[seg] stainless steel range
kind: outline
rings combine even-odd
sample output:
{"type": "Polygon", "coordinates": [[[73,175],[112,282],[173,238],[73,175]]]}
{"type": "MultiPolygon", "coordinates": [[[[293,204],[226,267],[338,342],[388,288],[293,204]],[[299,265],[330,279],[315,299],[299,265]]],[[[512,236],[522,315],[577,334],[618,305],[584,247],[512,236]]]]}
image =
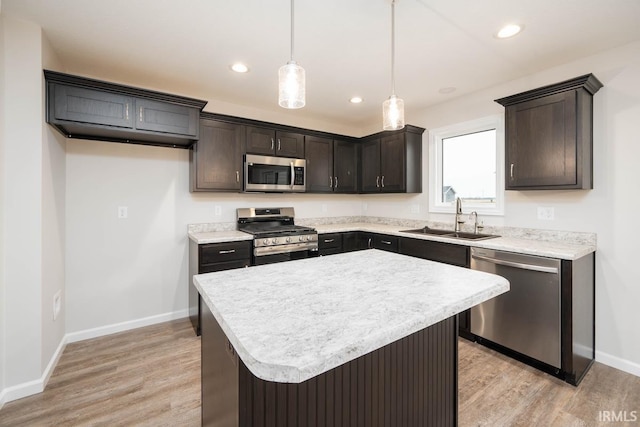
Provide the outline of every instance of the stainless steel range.
{"type": "Polygon", "coordinates": [[[254,235],[252,264],[258,265],[304,258],[317,255],[318,246],[318,234],[314,228],[294,225],[294,207],[286,207],[282,208],[237,208],[237,229],[254,235]]]}

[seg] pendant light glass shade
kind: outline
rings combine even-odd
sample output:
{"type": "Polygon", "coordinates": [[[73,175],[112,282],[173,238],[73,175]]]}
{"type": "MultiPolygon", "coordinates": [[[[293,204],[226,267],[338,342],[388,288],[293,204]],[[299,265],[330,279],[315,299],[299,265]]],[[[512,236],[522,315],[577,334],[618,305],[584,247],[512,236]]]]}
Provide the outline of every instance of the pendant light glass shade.
{"type": "Polygon", "coordinates": [[[395,91],[395,76],[394,72],[395,52],[395,3],[399,0],[391,0],[391,75],[392,93],[390,97],[383,102],[383,130],[398,130],[404,128],[405,124],[404,117],[404,101],[396,96],[395,91]]]}
{"type": "Polygon", "coordinates": [[[285,65],[279,68],[279,97],[278,102],[281,107],[289,109],[298,109],[304,107],[306,102],[305,77],[305,70],[293,60],[294,46],[294,0],[291,0],[291,52],[290,61],[285,65]]]}
{"type": "Polygon", "coordinates": [[[388,99],[383,102],[383,130],[396,130],[401,129],[405,126],[404,115],[404,101],[392,94],[388,99]]]}
{"type": "Polygon", "coordinates": [[[279,75],[279,105],[284,108],[293,109],[301,108],[305,106],[305,70],[294,61],[290,61],[285,65],[280,68],[278,73],[279,75]]]}

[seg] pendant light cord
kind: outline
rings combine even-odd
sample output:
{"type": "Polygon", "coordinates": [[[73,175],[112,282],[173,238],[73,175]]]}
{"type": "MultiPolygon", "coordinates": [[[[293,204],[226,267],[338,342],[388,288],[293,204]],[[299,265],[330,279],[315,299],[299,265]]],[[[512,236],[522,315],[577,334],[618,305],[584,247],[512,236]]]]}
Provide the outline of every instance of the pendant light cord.
{"type": "Polygon", "coordinates": [[[294,0],[291,0],[291,39],[291,62],[293,62],[294,54],[294,0]]]}
{"type": "Polygon", "coordinates": [[[395,0],[391,0],[391,11],[392,9],[391,18],[391,64],[392,96],[395,96],[395,77],[394,72],[395,66],[394,68],[395,56],[395,0]]]}

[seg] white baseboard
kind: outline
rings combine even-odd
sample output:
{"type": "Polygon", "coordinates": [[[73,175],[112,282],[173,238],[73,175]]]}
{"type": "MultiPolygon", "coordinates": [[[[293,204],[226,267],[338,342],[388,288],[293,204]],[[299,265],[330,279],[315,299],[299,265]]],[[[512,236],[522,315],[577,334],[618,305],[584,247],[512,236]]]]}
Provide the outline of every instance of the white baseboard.
{"type": "Polygon", "coordinates": [[[69,333],[64,336],[42,375],[39,379],[8,387],[0,391],[0,410],[7,403],[21,398],[40,393],[44,390],[67,344],[93,338],[155,324],[188,317],[189,313],[187,309],[144,318],[77,332],[69,333]]]}
{"type": "Polygon", "coordinates": [[[46,386],[63,352],[66,345],[66,336],[63,337],[48,364],[42,375],[39,379],[20,384],[6,388],[0,392],[0,410],[4,405],[4,404],[18,399],[42,392],[46,386]]]}
{"type": "Polygon", "coordinates": [[[67,343],[71,343],[108,335],[137,328],[184,318],[189,316],[189,312],[188,309],[181,310],[162,314],[134,320],[119,323],[81,331],[66,334],[67,343]]]}
{"type": "Polygon", "coordinates": [[[596,361],[609,366],[626,372],[636,376],[640,377],[640,364],[636,363],[608,354],[601,351],[596,351],[596,361]]]}

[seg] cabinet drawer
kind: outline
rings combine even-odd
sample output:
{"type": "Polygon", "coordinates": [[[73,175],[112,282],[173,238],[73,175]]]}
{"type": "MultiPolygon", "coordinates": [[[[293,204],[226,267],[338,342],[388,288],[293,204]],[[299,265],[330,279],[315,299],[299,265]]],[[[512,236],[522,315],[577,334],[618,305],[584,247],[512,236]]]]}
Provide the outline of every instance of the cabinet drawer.
{"type": "Polygon", "coordinates": [[[325,234],[320,234],[318,237],[318,250],[320,255],[324,255],[341,253],[343,249],[342,233],[327,233],[325,234]]]}
{"type": "Polygon", "coordinates": [[[243,241],[239,242],[229,242],[209,244],[199,245],[199,263],[201,266],[207,264],[219,263],[238,260],[249,260],[251,257],[251,241],[243,241]]]}
{"type": "Polygon", "coordinates": [[[398,252],[398,244],[399,238],[391,236],[374,234],[373,239],[373,246],[375,249],[379,249],[388,251],[393,252],[398,252]]]}

